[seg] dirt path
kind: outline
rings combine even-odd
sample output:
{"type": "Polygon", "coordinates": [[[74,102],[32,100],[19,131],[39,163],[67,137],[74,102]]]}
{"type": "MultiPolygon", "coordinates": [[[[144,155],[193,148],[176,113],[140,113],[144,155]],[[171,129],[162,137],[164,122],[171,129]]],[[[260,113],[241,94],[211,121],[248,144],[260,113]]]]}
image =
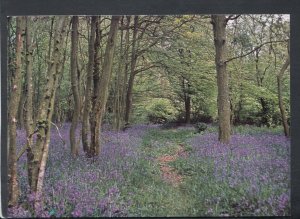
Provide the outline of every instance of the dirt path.
{"type": "Polygon", "coordinates": [[[179,144],[179,149],[177,150],[176,151],[174,155],[166,155],[158,157],[157,160],[158,161],[160,166],[160,170],[162,171],[162,179],[176,187],[183,181],[183,176],[177,173],[175,169],[172,167],[168,165],[168,163],[174,161],[179,157],[185,157],[187,156],[187,152],[186,154],[183,144],[179,144]]]}

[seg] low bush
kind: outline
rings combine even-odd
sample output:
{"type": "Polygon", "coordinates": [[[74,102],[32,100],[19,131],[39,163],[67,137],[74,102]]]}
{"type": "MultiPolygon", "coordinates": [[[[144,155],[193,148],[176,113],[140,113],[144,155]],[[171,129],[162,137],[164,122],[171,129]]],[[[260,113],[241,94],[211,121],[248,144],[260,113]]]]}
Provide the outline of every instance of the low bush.
{"type": "Polygon", "coordinates": [[[196,123],[195,126],[197,133],[200,133],[206,130],[207,128],[207,124],[200,122],[198,123],[196,123]]]}

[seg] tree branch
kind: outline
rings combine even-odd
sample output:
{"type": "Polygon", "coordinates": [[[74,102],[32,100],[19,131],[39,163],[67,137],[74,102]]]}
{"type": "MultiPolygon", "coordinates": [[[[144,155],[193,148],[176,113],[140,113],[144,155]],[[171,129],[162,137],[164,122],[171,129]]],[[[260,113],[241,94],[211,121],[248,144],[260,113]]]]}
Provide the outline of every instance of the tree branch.
{"type": "Polygon", "coordinates": [[[239,58],[243,58],[243,57],[247,56],[256,51],[262,47],[267,44],[274,43],[288,42],[288,40],[281,40],[277,41],[271,41],[265,42],[260,45],[255,47],[254,49],[242,55],[230,58],[225,61],[225,63],[227,63],[231,61],[239,58]]]}
{"type": "Polygon", "coordinates": [[[226,22],[228,22],[230,20],[236,20],[239,16],[240,18],[241,14],[239,15],[235,15],[237,16],[230,15],[226,18],[226,22]]]}
{"type": "Polygon", "coordinates": [[[31,147],[29,140],[33,137],[32,136],[38,132],[38,130],[37,128],[34,132],[27,137],[27,144],[22,148],[17,157],[17,162],[19,160],[26,150],[26,149],[31,147]]]}
{"type": "Polygon", "coordinates": [[[62,137],[60,132],[59,129],[55,123],[51,122],[51,124],[55,126],[57,130],[58,134],[62,141],[64,145],[66,144],[63,138],[62,137]]]}

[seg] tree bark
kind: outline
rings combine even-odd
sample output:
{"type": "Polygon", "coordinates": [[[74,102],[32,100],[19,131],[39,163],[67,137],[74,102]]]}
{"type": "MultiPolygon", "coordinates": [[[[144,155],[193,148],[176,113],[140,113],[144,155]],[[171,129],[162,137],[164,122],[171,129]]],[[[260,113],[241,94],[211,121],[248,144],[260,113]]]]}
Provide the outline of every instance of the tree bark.
{"type": "Polygon", "coordinates": [[[184,95],[185,112],[185,122],[186,124],[190,124],[191,107],[191,103],[190,90],[190,85],[188,81],[186,83],[185,80],[186,80],[183,76],[183,81],[182,83],[184,95]]]}
{"type": "Polygon", "coordinates": [[[54,39],[54,47],[48,69],[47,76],[47,83],[44,92],[43,97],[41,100],[38,112],[36,124],[36,128],[37,137],[36,142],[32,145],[28,145],[27,149],[28,165],[28,177],[30,189],[32,192],[36,192],[37,196],[39,195],[43,183],[44,171],[44,167],[47,159],[49,142],[50,142],[50,135],[51,121],[53,112],[53,108],[58,81],[58,78],[61,71],[59,63],[61,59],[62,48],[65,35],[65,29],[67,22],[66,16],[61,16],[58,20],[56,24],[54,39]]]}
{"type": "MultiPolygon", "coordinates": [[[[124,80],[122,72],[124,65],[124,61],[123,40],[123,28],[121,31],[120,38],[120,42],[119,59],[118,68],[116,73],[114,86],[113,93],[114,91],[113,100],[113,129],[116,130],[120,130],[121,122],[121,97],[122,87],[122,83],[124,80]]],[[[123,26],[124,20],[124,16],[122,16],[121,22],[121,26],[123,26]]]]}
{"type": "Polygon", "coordinates": [[[79,88],[78,90],[79,84],[79,80],[77,80],[77,63],[78,41],[78,26],[79,20],[78,16],[73,16],[72,21],[72,34],[71,43],[72,41],[71,50],[71,59],[70,63],[71,67],[70,74],[71,72],[71,81],[72,91],[74,99],[74,109],[70,131],[71,154],[75,157],[78,155],[78,146],[75,133],[77,126],[79,118],[80,110],[80,105],[79,88]]]}
{"type": "Polygon", "coordinates": [[[95,40],[96,20],[96,16],[92,16],[91,19],[91,28],[89,42],[89,46],[88,44],[89,50],[89,59],[87,69],[87,80],[85,94],[85,100],[83,112],[82,123],[82,138],[83,150],[87,153],[89,153],[89,143],[88,139],[89,121],[89,115],[91,108],[91,104],[92,86],[94,59],[94,44],[95,40]]]}
{"type": "Polygon", "coordinates": [[[19,196],[19,189],[17,175],[17,171],[16,148],[16,139],[17,135],[16,131],[17,125],[17,119],[16,121],[18,107],[20,100],[21,93],[22,61],[23,40],[23,36],[25,32],[25,17],[17,17],[16,32],[16,51],[15,70],[12,76],[11,93],[9,103],[9,115],[8,119],[9,125],[8,123],[9,129],[9,143],[8,172],[8,176],[9,188],[8,186],[9,194],[9,205],[13,206],[17,204],[19,196]]]}
{"type": "Polygon", "coordinates": [[[25,116],[25,127],[27,135],[28,136],[33,133],[33,52],[31,34],[31,19],[30,17],[26,17],[26,95],[25,116]]]}
{"type": "Polygon", "coordinates": [[[284,130],[284,133],[286,137],[289,137],[290,135],[289,126],[287,120],[284,104],[282,96],[282,82],[284,73],[287,69],[290,63],[290,58],[288,55],[288,57],[281,69],[277,76],[278,99],[280,111],[281,113],[282,122],[284,130]]]}
{"type": "Polygon", "coordinates": [[[134,26],[132,44],[131,60],[130,69],[130,73],[127,90],[126,99],[125,118],[124,117],[125,125],[125,126],[129,124],[129,119],[132,103],[132,93],[135,75],[135,68],[137,60],[136,47],[137,39],[138,25],[138,21],[139,17],[135,15],[134,20],[134,26]]]}
{"type": "MultiPolygon", "coordinates": [[[[26,95],[25,116],[25,127],[28,144],[31,145],[32,143],[32,138],[29,136],[32,135],[34,131],[33,110],[33,77],[32,79],[33,72],[32,67],[33,69],[32,63],[33,65],[33,51],[31,39],[31,19],[30,17],[26,17],[26,91],[27,89],[26,95]]],[[[29,161],[31,158],[31,154],[27,152],[27,160],[29,161]]],[[[28,170],[28,177],[30,174],[29,168],[28,167],[27,172],[28,170]]]]}
{"type": "Polygon", "coordinates": [[[129,42],[130,36],[130,28],[129,28],[131,20],[131,16],[127,16],[126,32],[125,37],[125,42],[124,61],[124,76],[123,85],[121,89],[122,96],[121,97],[121,112],[122,122],[121,127],[124,126],[125,121],[126,107],[127,88],[128,76],[129,61],[129,57],[130,41],[129,42]]]}
{"type": "Polygon", "coordinates": [[[212,21],[214,37],[214,42],[216,54],[215,59],[217,75],[218,97],[217,99],[218,105],[219,134],[219,141],[226,144],[230,142],[230,134],[231,130],[230,123],[230,111],[229,92],[229,88],[228,84],[229,80],[228,75],[226,71],[226,30],[227,20],[225,15],[212,15],[212,21]]]}
{"type": "Polygon", "coordinates": [[[95,156],[99,155],[100,151],[100,139],[101,123],[103,115],[104,114],[107,100],[109,87],[109,83],[111,78],[114,53],[114,49],[115,47],[118,27],[120,16],[112,16],[110,28],[105,51],[103,67],[103,75],[102,73],[101,78],[98,88],[97,93],[97,97],[95,104],[93,108],[91,128],[91,144],[90,155],[95,156]]]}

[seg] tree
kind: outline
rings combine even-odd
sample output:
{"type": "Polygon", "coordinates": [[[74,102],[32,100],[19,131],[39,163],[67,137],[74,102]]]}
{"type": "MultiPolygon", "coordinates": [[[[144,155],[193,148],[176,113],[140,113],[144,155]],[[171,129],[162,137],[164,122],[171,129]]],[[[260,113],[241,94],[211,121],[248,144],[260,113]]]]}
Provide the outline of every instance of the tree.
{"type": "Polygon", "coordinates": [[[287,120],[285,109],[282,96],[282,84],[284,73],[287,69],[290,63],[290,57],[288,53],[288,56],[285,62],[277,75],[277,81],[278,97],[278,101],[281,114],[283,129],[284,127],[284,133],[286,137],[289,137],[290,135],[289,126],[287,120]]]}
{"type": "Polygon", "coordinates": [[[96,16],[92,16],[91,21],[90,32],[90,36],[88,46],[88,56],[87,75],[87,79],[85,93],[84,99],[85,99],[83,112],[82,123],[82,139],[83,149],[87,154],[89,151],[88,133],[89,127],[89,115],[91,108],[91,102],[92,86],[94,59],[94,49],[95,51],[94,45],[95,39],[96,21],[97,17],[96,16]]]}
{"type": "Polygon", "coordinates": [[[55,97],[59,76],[61,72],[61,67],[62,67],[59,63],[61,59],[63,45],[65,34],[65,30],[67,22],[67,16],[61,16],[56,23],[54,38],[53,52],[52,52],[48,70],[47,75],[47,83],[40,104],[38,111],[36,123],[34,132],[28,136],[27,152],[28,162],[28,178],[30,189],[30,191],[36,193],[35,200],[35,210],[39,207],[40,202],[45,170],[47,159],[49,147],[50,139],[50,134],[51,122],[53,111],[55,97]],[[29,144],[34,134],[38,135],[37,136],[36,142],[32,144],[29,144]]]}
{"type": "Polygon", "coordinates": [[[75,134],[76,129],[79,118],[80,111],[80,107],[79,86],[79,81],[77,77],[77,62],[78,42],[78,26],[79,20],[78,16],[73,16],[72,21],[72,37],[71,42],[72,40],[71,59],[71,71],[70,69],[71,77],[72,91],[74,99],[74,109],[70,131],[70,135],[71,153],[74,157],[78,155],[78,145],[75,134]]]}
{"type": "Polygon", "coordinates": [[[228,84],[229,82],[228,75],[226,71],[226,31],[227,19],[225,15],[211,15],[212,20],[214,39],[215,50],[216,52],[215,59],[217,75],[218,95],[217,101],[218,105],[218,110],[219,132],[219,141],[223,143],[229,143],[230,139],[230,134],[231,130],[230,125],[230,112],[229,89],[228,84]]]}
{"type": "Polygon", "coordinates": [[[138,31],[139,20],[139,16],[134,16],[134,24],[132,40],[131,63],[130,61],[130,72],[128,84],[127,89],[126,100],[125,117],[125,125],[128,124],[129,124],[129,117],[132,104],[132,91],[134,82],[135,74],[136,76],[135,69],[136,63],[138,58],[136,52],[137,35],[138,31]]]}
{"type": "Polygon", "coordinates": [[[16,205],[18,201],[19,193],[18,181],[17,176],[17,168],[16,145],[16,140],[17,132],[16,134],[17,122],[17,113],[21,95],[21,89],[22,83],[21,85],[22,57],[23,43],[23,39],[25,32],[25,17],[17,17],[16,32],[16,53],[15,66],[15,70],[12,76],[11,87],[11,91],[8,110],[9,110],[8,122],[9,130],[9,148],[8,165],[9,169],[8,172],[8,176],[9,188],[8,186],[9,194],[9,205],[16,205]]]}
{"type": "Polygon", "coordinates": [[[102,75],[100,77],[99,85],[95,87],[94,96],[94,102],[91,117],[91,140],[90,153],[89,151],[90,156],[95,156],[99,155],[100,151],[100,139],[101,123],[105,109],[106,104],[108,96],[108,91],[111,77],[112,73],[112,66],[113,62],[114,52],[116,41],[118,27],[120,16],[112,16],[110,28],[108,37],[104,56],[103,71],[102,75]]]}

